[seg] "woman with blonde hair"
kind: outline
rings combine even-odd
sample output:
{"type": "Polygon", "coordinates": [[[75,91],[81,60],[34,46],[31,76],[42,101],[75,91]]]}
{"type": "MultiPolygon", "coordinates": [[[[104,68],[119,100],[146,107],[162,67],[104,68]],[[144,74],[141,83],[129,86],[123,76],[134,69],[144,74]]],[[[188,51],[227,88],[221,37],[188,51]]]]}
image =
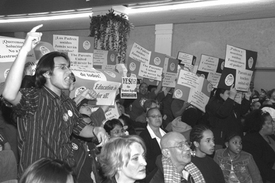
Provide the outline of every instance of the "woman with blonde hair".
{"type": "Polygon", "coordinates": [[[146,173],[146,168],[147,162],[146,164],[145,157],[146,149],[144,144],[140,137],[133,135],[128,136],[123,136],[111,138],[102,148],[100,155],[98,157],[99,162],[102,168],[103,173],[108,178],[103,183],[133,183],[137,180],[145,179],[146,173]]]}

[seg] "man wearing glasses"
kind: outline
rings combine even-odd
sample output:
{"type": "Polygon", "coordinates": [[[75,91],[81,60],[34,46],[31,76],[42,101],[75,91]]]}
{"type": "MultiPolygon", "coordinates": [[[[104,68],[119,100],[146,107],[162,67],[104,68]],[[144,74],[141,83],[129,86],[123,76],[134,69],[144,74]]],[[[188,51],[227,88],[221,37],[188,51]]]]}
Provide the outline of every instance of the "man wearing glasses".
{"type": "Polygon", "coordinates": [[[191,151],[190,147],[191,143],[187,141],[185,137],[181,134],[177,132],[170,132],[162,137],[161,141],[161,145],[162,155],[158,157],[156,163],[159,169],[158,170],[152,179],[150,183],[164,183],[162,182],[169,183],[205,183],[203,176],[200,171],[191,161],[191,151]]]}

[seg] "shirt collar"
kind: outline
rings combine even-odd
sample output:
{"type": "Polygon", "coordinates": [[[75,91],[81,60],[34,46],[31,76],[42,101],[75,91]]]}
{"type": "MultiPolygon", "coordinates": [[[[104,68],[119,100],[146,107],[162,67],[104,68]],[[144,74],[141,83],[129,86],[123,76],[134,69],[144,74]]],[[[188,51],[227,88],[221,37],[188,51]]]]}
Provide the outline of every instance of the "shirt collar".
{"type": "MultiPolygon", "coordinates": [[[[148,123],[147,126],[148,127],[146,127],[152,139],[157,138],[158,138],[153,131],[149,125],[148,123]]],[[[167,133],[164,131],[160,128],[159,128],[161,136],[163,136],[167,133]]]]}

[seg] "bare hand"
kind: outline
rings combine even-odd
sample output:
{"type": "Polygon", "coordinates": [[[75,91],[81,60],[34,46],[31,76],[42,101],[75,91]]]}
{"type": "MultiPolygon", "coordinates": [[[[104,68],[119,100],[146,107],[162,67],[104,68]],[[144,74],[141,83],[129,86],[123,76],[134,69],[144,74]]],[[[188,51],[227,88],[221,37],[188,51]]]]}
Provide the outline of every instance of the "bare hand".
{"type": "Polygon", "coordinates": [[[41,32],[36,32],[37,30],[43,26],[43,24],[41,24],[35,27],[29,32],[27,34],[24,44],[24,48],[28,49],[26,50],[29,51],[30,51],[40,42],[42,34],[41,32]]]}
{"type": "Polygon", "coordinates": [[[94,134],[97,138],[100,144],[96,146],[98,147],[102,146],[109,140],[109,136],[108,135],[103,127],[94,127],[94,134]]]}
{"type": "Polygon", "coordinates": [[[232,84],[230,88],[229,98],[233,99],[234,100],[237,94],[237,91],[235,87],[234,88],[234,84],[232,84]]]}
{"type": "Polygon", "coordinates": [[[244,93],[245,98],[248,100],[250,100],[250,98],[252,94],[252,93],[249,89],[249,91],[244,93]]]}

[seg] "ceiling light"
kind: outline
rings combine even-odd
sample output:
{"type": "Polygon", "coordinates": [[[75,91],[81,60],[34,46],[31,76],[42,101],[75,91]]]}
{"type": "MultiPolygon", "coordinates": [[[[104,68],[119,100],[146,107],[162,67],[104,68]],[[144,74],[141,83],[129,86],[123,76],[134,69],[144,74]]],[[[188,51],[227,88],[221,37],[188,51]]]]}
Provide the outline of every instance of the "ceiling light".
{"type": "Polygon", "coordinates": [[[90,11],[83,11],[77,10],[57,12],[45,12],[39,13],[25,14],[15,15],[1,16],[0,19],[0,23],[8,23],[25,22],[44,21],[57,20],[68,19],[83,18],[92,16],[92,11],[89,9],[84,9],[90,11]]]}
{"type": "Polygon", "coordinates": [[[138,13],[154,12],[163,11],[167,11],[183,9],[200,8],[210,7],[224,5],[228,5],[245,4],[258,2],[262,2],[265,0],[208,0],[204,1],[195,0],[191,1],[172,1],[165,3],[156,4],[152,4],[144,5],[145,4],[133,6],[128,7],[128,12],[127,10],[128,15],[138,13]]]}

